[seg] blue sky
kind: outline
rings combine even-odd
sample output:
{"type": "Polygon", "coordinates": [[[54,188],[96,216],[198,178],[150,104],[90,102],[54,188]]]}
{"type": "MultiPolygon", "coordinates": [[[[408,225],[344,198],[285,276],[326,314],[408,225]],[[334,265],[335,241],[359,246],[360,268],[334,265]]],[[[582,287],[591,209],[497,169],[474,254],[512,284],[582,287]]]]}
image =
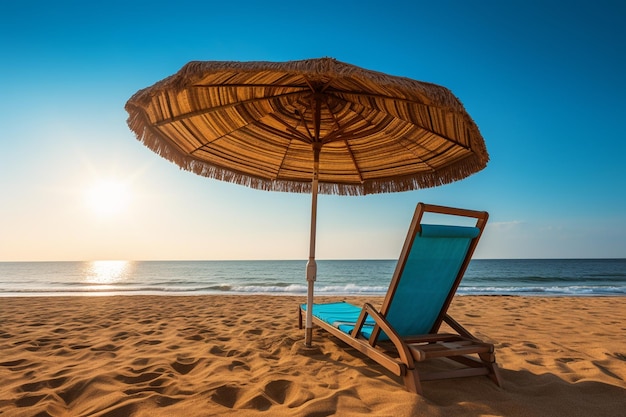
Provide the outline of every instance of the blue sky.
{"type": "Polygon", "coordinates": [[[309,195],[265,192],[195,176],[156,155],[137,141],[126,125],[125,103],[134,93],[177,71],[190,60],[283,61],[327,56],[366,68],[444,85],[460,99],[483,133],[491,159],[486,169],[462,181],[432,189],[358,197],[319,196],[317,255],[319,259],[397,258],[416,202],[421,201],[490,211],[491,219],[476,255],[481,258],[547,258],[626,257],[626,103],[626,25],[626,4],[621,1],[411,1],[319,1],[300,5],[290,2],[128,1],[89,2],[61,0],[56,2],[2,2],[0,15],[0,261],[132,259],[306,259],[308,255],[310,200],[309,195]],[[119,207],[104,214],[106,202],[90,203],[89,197],[103,180],[126,191],[119,207]]]}

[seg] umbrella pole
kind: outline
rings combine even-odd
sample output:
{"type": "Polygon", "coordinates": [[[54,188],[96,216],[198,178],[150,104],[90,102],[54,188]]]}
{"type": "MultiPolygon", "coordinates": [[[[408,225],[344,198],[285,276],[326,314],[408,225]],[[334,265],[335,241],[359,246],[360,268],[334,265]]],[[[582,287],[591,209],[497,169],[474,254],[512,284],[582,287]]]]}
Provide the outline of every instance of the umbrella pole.
{"type": "Polygon", "coordinates": [[[310,241],[310,246],[309,257],[306,268],[306,277],[308,286],[307,295],[307,305],[305,331],[305,347],[312,347],[312,316],[314,289],[314,284],[316,280],[317,270],[317,265],[315,259],[316,233],[317,204],[318,188],[319,156],[320,148],[314,145],[314,166],[312,184],[312,199],[311,218],[310,241]]]}

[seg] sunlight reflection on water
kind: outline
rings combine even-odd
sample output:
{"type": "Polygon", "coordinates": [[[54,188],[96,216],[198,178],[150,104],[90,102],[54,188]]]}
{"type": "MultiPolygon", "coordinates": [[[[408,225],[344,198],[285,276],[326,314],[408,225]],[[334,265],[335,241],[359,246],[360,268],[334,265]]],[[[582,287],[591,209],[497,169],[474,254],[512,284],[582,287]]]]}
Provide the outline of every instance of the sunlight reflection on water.
{"type": "Polygon", "coordinates": [[[124,280],[129,266],[129,261],[113,260],[115,261],[92,261],[85,280],[87,283],[105,285],[114,284],[124,280]]]}

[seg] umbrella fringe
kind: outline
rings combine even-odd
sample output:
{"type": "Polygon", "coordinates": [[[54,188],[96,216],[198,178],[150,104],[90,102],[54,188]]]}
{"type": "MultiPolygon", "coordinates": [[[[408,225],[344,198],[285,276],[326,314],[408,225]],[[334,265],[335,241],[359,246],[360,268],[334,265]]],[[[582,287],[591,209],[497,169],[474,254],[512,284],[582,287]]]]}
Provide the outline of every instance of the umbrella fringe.
{"type": "MultiPolygon", "coordinates": [[[[312,189],[311,182],[304,182],[284,180],[276,180],[256,177],[215,166],[195,159],[184,154],[164,140],[160,134],[148,122],[148,117],[140,107],[127,106],[129,117],[127,121],[129,127],[143,144],[162,157],[174,163],[183,169],[199,175],[260,190],[305,193],[310,193],[312,189]]],[[[467,177],[483,168],[489,159],[485,147],[478,141],[477,148],[474,153],[465,158],[435,172],[429,172],[403,177],[395,177],[388,179],[380,179],[366,180],[361,183],[347,184],[325,183],[321,178],[319,185],[319,194],[348,195],[352,196],[382,193],[390,193],[408,191],[435,187],[453,182],[467,177]]]]}

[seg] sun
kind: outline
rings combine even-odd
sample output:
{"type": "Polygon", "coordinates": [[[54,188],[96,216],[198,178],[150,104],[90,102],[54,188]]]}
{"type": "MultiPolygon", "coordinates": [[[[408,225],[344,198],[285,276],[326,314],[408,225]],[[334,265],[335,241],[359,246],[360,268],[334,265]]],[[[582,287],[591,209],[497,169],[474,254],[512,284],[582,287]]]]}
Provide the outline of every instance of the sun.
{"type": "Polygon", "coordinates": [[[87,190],[86,197],[87,205],[97,214],[107,216],[118,214],[122,212],[128,207],[130,200],[130,191],[127,185],[121,181],[111,180],[101,180],[93,185],[87,190]]]}

